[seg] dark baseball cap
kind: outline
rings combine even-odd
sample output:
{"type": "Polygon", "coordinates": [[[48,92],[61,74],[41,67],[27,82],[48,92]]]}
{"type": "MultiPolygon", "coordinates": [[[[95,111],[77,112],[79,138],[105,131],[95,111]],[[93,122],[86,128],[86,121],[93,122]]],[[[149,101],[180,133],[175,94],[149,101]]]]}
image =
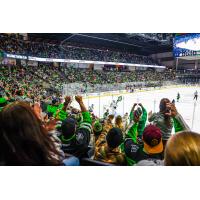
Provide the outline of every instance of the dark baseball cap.
{"type": "Polygon", "coordinates": [[[144,148],[147,152],[153,154],[157,153],[161,153],[163,150],[162,136],[161,131],[159,128],[154,125],[148,125],[144,130],[143,134],[144,148]]]}

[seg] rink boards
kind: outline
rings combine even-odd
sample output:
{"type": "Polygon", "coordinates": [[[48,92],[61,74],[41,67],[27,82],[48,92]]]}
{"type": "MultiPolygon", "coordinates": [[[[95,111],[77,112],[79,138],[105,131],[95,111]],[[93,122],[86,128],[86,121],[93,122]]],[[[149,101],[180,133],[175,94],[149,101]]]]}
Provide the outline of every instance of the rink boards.
{"type": "MultiPolygon", "coordinates": [[[[82,96],[86,99],[89,98],[91,99],[92,98],[98,98],[99,96],[103,97],[110,96],[118,96],[128,94],[130,94],[144,92],[151,92],[156,90],[159,91],[167,90],[175,88],[195,88],[193,87],[199,88],[200,86],[181,85],[172,85],[170,86],[161,87],[153,88],[154,87],[146,88],[142,88],[141,90],[137,89],[133,92],[127,91],[128,90],[112,91],[108,92],[94,93],[89,93],[82,96]]],[[[199,92],[200,94],[200,91],[199,92]]]]}

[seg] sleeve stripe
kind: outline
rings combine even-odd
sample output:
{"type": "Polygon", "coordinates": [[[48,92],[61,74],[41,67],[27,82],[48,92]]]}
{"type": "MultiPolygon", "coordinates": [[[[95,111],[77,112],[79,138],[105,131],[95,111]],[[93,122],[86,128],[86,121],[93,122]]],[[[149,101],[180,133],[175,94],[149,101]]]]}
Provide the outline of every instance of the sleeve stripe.
{"type": "Polygon", "coordinates": [[[80,127],[84,126],[88,126],[91,130],[92,129],[92,125],[91,124],[86,122],[82,122],[80,126],[80,127]]]}

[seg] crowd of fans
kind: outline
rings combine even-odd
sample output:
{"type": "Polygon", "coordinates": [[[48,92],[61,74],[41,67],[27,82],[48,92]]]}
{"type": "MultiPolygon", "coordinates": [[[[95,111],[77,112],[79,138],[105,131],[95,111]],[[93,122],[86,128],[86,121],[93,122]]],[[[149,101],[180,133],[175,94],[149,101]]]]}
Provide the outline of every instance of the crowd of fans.
{"type": "Polygon", "coordinates": [[[147,166],[180,165],[200,165],[200,134],[192,132],[172,102],[168,99],[164,97],[160,102],[158,113],[147,112],[144,105],[134,102],[129,114],[127,113],[123,116],[116,116],[112,113],[108,109],[102,118],[95,115],[92,110],[88,111],[81,96],[77,95],[74,100],[71,96],[66,96],[63,101],[61,98],[44,99],[32,98],[40,88],[35,88],[34,93],[27,88],[20,87],[6,88],[1,84],[0,105],[0,165],[68,165],[72,166],[83,165],[143,165],[147,166]],[[76,101],[79,105],[79,109],[72,107],[72,101],[76,101]],[[173,126],[175,130],[175,135],[172,135],[173,126]]]}
{"type": "MultiPolygon", "coordinates": [[[[120,71],[103,71],[88,69],[79,69],[71,67],[58,67],[41,63],[37,66],[1,66],[0,75],[0,165],[52,165],[56,166],[101,165],[157,166],[188,165],[200,165],[200,135],[191,131],[174,104],[169,99],[164,98],[160,101],[159,112],[155,113],[146,110],[145,105],[133,102],[131,110],[123,116],[119,115],[113,112],[113,108],[108,108],[102,117],[96,115],[93,111],[92,106],[89,110],[84,103],[82,96],[76,95],[74,100],[72,96],[63,96],[61,92],[63,84],[77,82],[94,84],[109,84],[139,82],[150,83],[151,87],[151,81],[171,81],[175,79],[176,74],[172,71],[167,70],[160,72],[152,70],[118,72],[120,71]],[[79,108],[71,106],[73,101],[78,102],[79,108]],[[171,135],[174,128],[175,134],[171,135]]],[[[58,48],[55,46],[51,48],[45,44],[35,44],[10,38],[7,41],[5,38],[0,40],[0,48],[4,51],[12,53],[24,54],[31,53],[31,55],[45,57],[56,57],[58,48]]],[[[97,59],[95,51],[90,55],[88,50],[82,51],[80,56],[72,47],[72,51],[67,51],[70,58],[74,58],[78,55],[78,59],[97,59]]],[[[107,59],[111,59],[115,60],[115,55],[109,51],[106,55],[99,53],[101,60],[107,59]]],[[[117,59],[128,59],[123,54],[117,53],[117,59]]],[[[134,86],[127,84],[128,89],[134,86]]]]}
{"type": "Polygon", "coordinates": [[[186,84],[199,84],[200,82],[200,69],[196,69],[188,70],[183,69],[181,70],[177,70],[176,72],[177,80],[178,80],[183,83],[186,84]]]}
{"type": "Polygon", "coordinates": [[[182,70],[178,70],[176,71],[177,75],[196,75],[196,74],[200,75],[200,69],[180,69],[182,70]]]}
{"type": "MultiPolygon", "coordinates": [[[[62,92],[64,84],[75,83],[86,83],[84,88],[79,88],[79,91],[89,92],[89,88],[87,91],[87,84],[94,88],[95,84],[101,85],[108,84],[112,84],[113,86],[117,84],[135,82],[140,82],[145,83],[145,87],[153,87],[152,82],[155,82],[161,86],[163,81],[174,81],[177,75],[173,72],[166,70],[163,72],[158,72],[150,70],[142,71],[121,72],[109,71],[105,71],[84,69],[69,67],[55,67],[51,65],[44,64],[40,64],[37,66],[1,66],[0,74],[1,78],[0,80],[4,87],[5,88],[29,88],[29,92],[36,96],[42,96],[47,93],[53,95],[62,92]]],[[[134,85],[134,90],[142,86],[138,85],[132,84],[132,88],[134,85]]],[[[128,83],[123,89],[125,90],[129,85],[128,83]]]]}
{"type": "Polygon", "coordinates": [[[131,63],[144,64],[149,64],[153,65],[157,64],[152,58],[145,56],[141,56],[133,54],[113,51],[109,50],[103,50],[91,48],[78,47],[65,45],[60,46],[60,45],[44,43],[42,42],[37,42],[25,41],[17,38],[11,35],[6,35],[0,34],[0,50],[1,50],[7,53],[19,54],[21,55],[41,57],[50,58],[56,58],[82,60],[92,60],[96,61],[115,62],[131,63]]]}
{"type": "Polygon", "coordinates": [[[67,68],[61,68],[61,69],[64,73],[70,80],[68,81],[73,82],[79,81],[88,82],[94,84],[101,84],[118,83],[131,82],[135,82],[142,81],[140,82],[157,81],[164,81],[169,80],[173,81],[176,77],[175,73],[171,73],[170,71],[166,70],[164,73],[167,76],[163,76],[163,73],[164,72],[148,71],[149,70],[143,71],[137,71],[123,72],[109,71],[89,70],[85,69],[67,68]]]}
{"type": "MultiPolygon", "coordinates": [[[[165,98],[161,100],[159,113],[146,112],[145,105],[134,103],[130,113],[123,116],[113,114],[112,109],[107,109],[102,118],[96,116],[92,109],[88,110],[84,104],[81,96],[77,95],[74,100],[79,104],[80,110],[70,105],[73,100],[71,96],[67,96],[63,99],[62,95],[59,90],[63,82],[80,80],[89,81],[87,77],[91,77],[99,73],[98,77],[102,77],[97,81],[102,82],[103,73],[113,73],[109,72],[82,71],[71,68],[65,70],[51,66],[40,65],[36,67],[13,66],[9,68],[5,66],[1,66],[0,95],[0,165],[110,165],[200,165],[200,154],[199,149],[200,135],[192,132],[176,109],[175,105],[165,98]],[[174,126],[176,134],[172,136],[172,130],[174,126]],[[78,72],[80,76],[76,76],[78,72]]],[[[157,72],[135,72],[136,79],[142,80],[141,77],[150,78],[154,79],[159,77],[157,72]],[[151,73],[157,73],[154,77],[151,73]]],[[[123,75],[130,72],[121,72],[123,75]]],[[[111,74],[107,77],[111,78],[111,74]]]]}
{"type": "Polygon", "coordinates": [[[161,41],[172,41],[174,37],[174,34],[170,33],[141,33],[137,35],[141,35],[147,38],[156,40],[161,41]]]}

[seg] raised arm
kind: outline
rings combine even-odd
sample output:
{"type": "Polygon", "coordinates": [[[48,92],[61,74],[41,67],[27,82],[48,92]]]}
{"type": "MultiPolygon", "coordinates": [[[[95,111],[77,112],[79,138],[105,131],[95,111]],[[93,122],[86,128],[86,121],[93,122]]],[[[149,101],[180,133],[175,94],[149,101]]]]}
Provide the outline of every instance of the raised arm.
{"type": "Polygon", "coordinates": [[[62,109],[64,111],[66,111],[71,103],[72,102],[72,98],[70,96],[66,96],[65,99],[64,105],[62,109]]]}
{"type": "Polygon", "coordinates": [[[137,105],[137,103],[134,103],[129,116],[130,117],[130,121],[131,123],[134,118],[133,114],[134,110],[137,105]]]}
{"type": "Polygon", "coordinates": [[[78,102],[81,109],[81,112],[87,112],[87,110],[83,102],[82,96],[75,96],[76,101],[78,102]]]}
{"type": "Polygon", "coordinates": [[[168,107],[170,111],[167,115],[171,116],[173,119],[175,131],[176,133],[180,131],[183,131],[188,130],[189,132],[190,128],[189,127],[181,115],[182,114],[179,114],[175,106],[175,104],[169,103],[168,102],[167,107],[168,107]]]}
{"type": "Polygon", "coordinates": [[[82,96],[75,96],[75,98],[79,105],[80,106],[83,118],[83,123],[81,124],[85,123],[85,122],[90,124],[91,125],[92,124],[92,120],[91,116],[83,102],[82,96]]]}

